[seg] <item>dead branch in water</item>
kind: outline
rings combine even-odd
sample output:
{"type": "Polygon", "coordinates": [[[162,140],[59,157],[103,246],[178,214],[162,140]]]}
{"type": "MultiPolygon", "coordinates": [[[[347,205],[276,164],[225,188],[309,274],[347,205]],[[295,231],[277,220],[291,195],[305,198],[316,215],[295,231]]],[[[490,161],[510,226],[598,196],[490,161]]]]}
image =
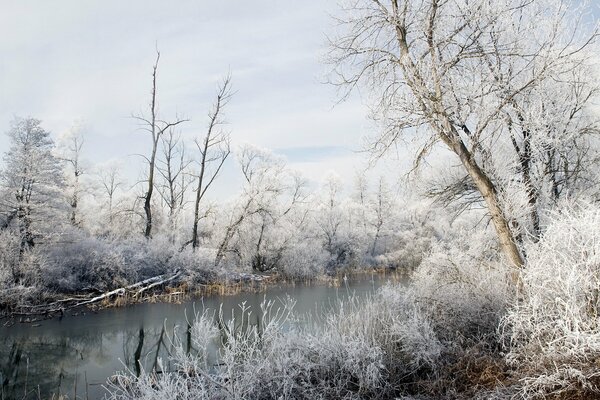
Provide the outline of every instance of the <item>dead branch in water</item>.
{"type": "Polygon", "coordinates": [[[168,278],[155,281],[147,286],[143,287],[136,292],[134,296],[138,296],[145,291],[157,286],[164,284],[173,280],[179,277],[182,274],[179,272],[175,273],[175,274],[168,278]]]}

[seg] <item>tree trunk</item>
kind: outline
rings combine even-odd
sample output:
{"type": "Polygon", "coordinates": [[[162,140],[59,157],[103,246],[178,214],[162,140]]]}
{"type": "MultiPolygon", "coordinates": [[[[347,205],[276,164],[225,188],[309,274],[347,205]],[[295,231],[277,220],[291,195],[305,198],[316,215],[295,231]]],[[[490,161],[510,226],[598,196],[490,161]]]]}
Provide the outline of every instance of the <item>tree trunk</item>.
{"type": "Polygon", "coordinates": [[[236,231],[238,226],[242,223],[245,217],[245,214],[242,214],[235,223],[227,228],[226,233],[224,238],[219,246],[214,262],[215,266],[219,265],[224,257],[230,242],[234,235],[236,231]]]}
{"type": "Polygon", "coordinates": [[[150,126],[149,126],[153,141],[153,146],[149,164],[148,189],[144,201],[144,208],[146,219],[145,237],[150,239],[152,230],[152,223],[151,202],[154,186],[153,182],[154,178],[154,174],[156,154],[160,132],[157,132],[156,123],[156,93],[157,89],[156,84],[158,63],[160,58],[160,54],[157,50],[157,56],[156,61],[153,67],[152,87],[151,98],[151,115],[150,126]]]}
{"type": "Polygon", "coordinates": [[[158,134],[152,134],[155,138],[153,142],[153,147],[149,164],[148,189],[144,201],[144,209],[146,217],[145,237],[150,239],[152,230],[152,223],[151,200],[152,196],[154,187],[154,174],[155,166],[156,154],[158,143],[158,134]]]}
{"type": "Polygon", "coordinates": [[[77,216],[78,198],[77,193],[75,192],[72,197],[71,202],[71,215],[70,220],[72,225],[74,226],[78,226],[77,220],[77,216]]]}
{"type": "Polygon", "coordinates": [[[208,152],[208,148],[210,137],[210,129],[204,141],[204,145],[201,159],[201,166],[200,173],[198,177],[198,184],[196,194],[195,204],[194,209],[194,220],[192,234],[192,247],[194,251],[198,246],[198,234],[199,214],[199,210],[200,202],[202,198],[203,194],[203,183],[206,166],[206,157],[208,152]]]}
{"type": "MultiPolygon", "coordinates": [[[[519,146],[514,135],[511,134],[512,143],[518,158],[520,170],[527,195],[530,208],[530,214],[533,230],[531,235],[534,240],[538,240],[541,232],[539,215],[537,208],[538,196],[533,184],[531,177],[531,163],[532,159],[531,136],[531,132],[527,127],[522,130],[523,142],[521,146],[519,146]]],[[[525,124],[525,119],[521,112],[517,110],[517,118],[521,124],[525,124]]]]}
{"type": "Polygon", "coordinates": [[[501,247],[505,255],[514,266],[519,268],[523,266],[523,260],[508,222],[503,213],[498,201],[497,191],[494,184],[473,158],[472,155],[458,136],[458,133],[452,128],[456,134],[455,138],[444,137],[445,142],[448,140],[447,144],[459,157],[462,163],[469,175],[473,180],[478,190],[481,194],[485,201],[500,242],[501,247]]]}
{"type": "Polygon", "coordinates": [[[218,266],[224,257],[227,250],[230,242],[233,238],[238,228],[244,220],[247,214],[249,208],[252,203],[251,198],[246,204],[242,212],[236,221],[228,226],[224,237],[222,241],[219,246],[215,259],[214,265],[218,266]]]}

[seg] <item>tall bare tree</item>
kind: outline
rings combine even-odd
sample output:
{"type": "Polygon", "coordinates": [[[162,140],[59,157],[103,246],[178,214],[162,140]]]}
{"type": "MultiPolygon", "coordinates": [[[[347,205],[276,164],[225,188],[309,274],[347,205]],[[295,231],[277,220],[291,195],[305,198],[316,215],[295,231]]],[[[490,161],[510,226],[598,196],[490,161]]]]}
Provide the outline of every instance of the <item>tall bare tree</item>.
{"type": "Polygon", "coordinates": [[[384,225],[389,222],[392,218],[394,204],[392,194],[384,178],[380,177],[374,197],[371,201],[371,208],[373,211],[373,218],[371,222],[371,225],[374,231],[374,235],[370,253],[373,258],[376,254],[378,243],[382,236],[384,225]]]}
{"type": "Polygon", "coordinates": [[[107,166],[102,168],[98,174],[101,186],[108,199],[108,210],[109,224],[112,224],[114,215],[113,212],[115,195],[119,189],[124,183],[119,176],[119,167],[114,164],[107,166]]]}
{"type": "Polygon", "coordinates": [[[185,205],[186,194],[189,186],[192,182],[187,170],[191,163],[187,157],[185,145],[181,139],[181,135],[176,133],[172,129],[161,138],[162,146],[162,158],[158,160],[157,169],[161,177],[161,183],[157,184],[157,189],[163,201],[167,205],[171,236],[171,240],[175,241],[176,222],[178,215],[185,205]]]}
{"type": "Polygon", "coordinates": [[[164,133],[170,129],[188,120],[177,117],[172,121],[168,121],[160,119],[158,110],[157,89],[157,73],[160,57],[160,53],[157,49],[156,56],[156,60],[153,66],[151,97],[149,108],[149,116],[141,115],[135,115],[132,117],[141,123],[140,129],[145,131],[151,136],[152,142],[151,152],[149,156],[143,156],[148,164],[148,170],[146,182],[147,188],[143,197],[143,205],[146,221],[144,234],[146,238],[150,238],[152,234],[153,221],[152,218],[152,198],[155,186],[155,176],[157,153],[160,140],[164,133]]]}
{"type": "Polygon", "coordinates": [[[230,154],[230,135],[222,127],[226,123],[223,117],[223,109],[229,102],[233,94],[231,87],[231,76],[227,75],[218,87],[216,98],[211,109],[208,114],[209,121],[206,133],[204,138],[195,140],[200,156],[199,161],[199,170],[196,176],[197,182],[194,206],[194,216],[191,243],[194,250],[198,247],[198,228],[201,217],[200,212],[200,205],[207,191],[214,182],[226,160],[230,154]]]}
{"type": "Polygon", "coordinates": [[[79,226],[81,222],[80,218],[78,214],[78,209],[81,192],[81,177],[84,173],[84,169],[82,165],[81,156],[84,140],[80,127],[74,127],[63,139],[64,141],[61,145],[61,159],[69,165],[70,169],[68,178],[71,188],[71,192],[69,200],[69,204],[71,209],[70,216],[70,221],[73,226],[79,226]]]}
{"type": "MultiPolygon", "coordinates": [[[[333,82],[348,91],[362,84],[378,98],[373,104],[373,117],[382,127],[382,133],[373,138],[371,151],[378,156],[407,137],[420,139],[423,147],[415,156],[416,167],[429,154],[436,144],[441,143],[457,156],[470,180],[485,204],[505,255],[515,267],[523,265],[523,257],[519,249],[516,228],[504,205],[510,180],[498,178],[499,161],[495,154],[512,141],[507,120],[527,125],[529,121],[520,121],[518,112],[531,98],[549,102],[538,89],[586,64],[586,53],[596,38],[596,31],[583,32],[584,24],[577,24],[582,12],[570,9],[570,1],[489,0],[425,0],[416,2],[397,0],[348,0],[338,20],[342,33],[331,39],[331,62],[334,66],[333,82]]],[[[532,207],[537,202],[530,178],[531,140],[526,126],[517,140],[517,153],[502,168],[518,166],[523,178],[521,182],[531,199],[532,207]]]]}

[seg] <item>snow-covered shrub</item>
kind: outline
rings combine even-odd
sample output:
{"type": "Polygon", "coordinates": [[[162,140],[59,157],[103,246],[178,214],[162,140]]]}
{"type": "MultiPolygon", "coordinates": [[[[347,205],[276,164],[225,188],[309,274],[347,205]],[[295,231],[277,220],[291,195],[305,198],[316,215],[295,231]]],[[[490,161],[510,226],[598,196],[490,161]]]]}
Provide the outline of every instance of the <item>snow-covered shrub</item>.
{"type": "Polygon", "coordinates": [[[432,233],[429,229],[419,230],[411,227],[411,228],[398,231],[392,236],[394,243],[392,250],[374,257],[374,265],[383,268],[393,268],[411,271],[417,268],[422,261],[424,256],[430,251],[431,245],[431,239],[432,233]]]}
{"type": "MultiPolygon", "coordinates": [[[[394,338],[391,343],[395,345],[399,344],[406,364],[412,371],[425,367],[432,368],[437,362],[442,350],[442,346],[433,329],[432,317],[419,304],[416,289],[387,285],[380,289],[375,302],[370,304],[376,308],[371,313],[376,316],[378,311],[387,317],[378,319],[383,321],[387,318],[390,322],[379,325],[385,325],[390,327],[390,335],[394,338]]],[[[387,353],[391,355],[391,349],[387,349],[387,353]]]]}
{"type": "Polygon", "coordinates": [[[310,279],[322,273],[324,267],[327,263],[328,259],[328,255],[320,245],[313,240],[307,239],[298,239],[289,246],[283,254],[281,262],[281,271],[287,277],[294,279],[310,279]]]}
{"type": "Polygon", "coordinates": [[[91,237],[83,237],[75,241],[63,243],[59,246],[50,246],[47,250],[48,265],[45,284],[50,289],[65,293],[92,289],[102,291],[108,290],[126,283],[124,267],[124,261],[115,244],[111,242],[91,237]]]}
{"type": "Polygon", "coordinates": [[[327,326],[334,331],[341,332],[352,337],[359,337],[371,346],[380,349],[382,353],[384,368],[388,382],[398,381],[435,368],[443,348],[433,329],[433,324],[426,310],[419,304],[417,294],[414,290],[401,286],[388,284],[380,289],[372,299],[362,303],[351,302],[343,305],[338,313],[334,315],[330,315],[327,326]]]}
{"type": "Polygon", "coordinates": [[[19,245],[20,247],[20,236],[13,231],[8,229],[0,230],[0,287],[4,287],[15,282],[20,274],[19,245]]]}
{"type": "Polygon", "coordinates": [[[34,248],[26,251],[21,255],[19,269],[20,267],[20,278],[19,283],[26,287],[42,287],[45,280],[46,274],[51,267],[48,262],[48,258],[42,248],[34,248]]]}
{"type": "Polygon", "coordinates": [[[599,394],[596,361],[600,355],[600,208],[594,204],[566,205],[561,212],[554,213],[554,218],[538,243],[527,246],[527,263],[521,274],[521,294],[502,322],[501,327],[509,351],[507,359],[522,370],[530,369],[523,381],[523,394],[527,397],[543,397],[551,393],[558,393],[576,388],[586,389],[599,394]]]}
{"type": "Polygon", "coordinates": [[[47,268],[46,260],[37,249],[31,249],[19,254],[20,240],[20,236],[7,230],[4,230],[0,232],[0,314],[17,310],[26,305],[37,304],[44,301],[44,297],[42,281],[42,275],[47,268]]]}
{"type": "Polygon", "coordinates": [[[126,266],[125,270],[129,282],[134,282],[171,272],[169,265],[169,261],[178,251],[178,247],[169,241],[167,237],[160,235],[150,240],[140,237],[124,240],[118,242],[118,251],[121,253],[126,266]]]}
{"type": "Polygon", "coordinates": [[[214,262],[216,250],[212,249],[199,247],[194,251],[188,247],[182,251],[174,253],[168,262],[168,268],[172,271],[180,271],[184,274],[183,279],[193,284],[196,283],[204,284],[214,282],[218,280],[222,270],[215,268],[214,262]]]}
{"type": "Polygon", "coordinates": [[[460,230],[455,238],[434,242],[431,250],[413,276],[412,285],[413,289],[418,295],[419,301],[429,312],[437,333],[442,340],[454,341],[469,338],[476,341],[484,336],[494,334],[498,323],[514,293],[507,268],[499,259],[494,236],[484,231],[460,230]]]}

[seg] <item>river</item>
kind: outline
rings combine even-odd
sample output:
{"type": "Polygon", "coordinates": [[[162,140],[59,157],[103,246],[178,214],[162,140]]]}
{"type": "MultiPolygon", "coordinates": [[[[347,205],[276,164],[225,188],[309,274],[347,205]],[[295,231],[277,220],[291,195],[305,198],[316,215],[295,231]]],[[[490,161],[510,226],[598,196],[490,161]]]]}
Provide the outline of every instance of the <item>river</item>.
{"type": "Polygon", "coordinates": [[[246,292],[227,296],[211,296],[179,304],[162,303],[133,305],[126,307],[108,309],[75,316],[66,316],[29,324],[18,324],[0,328],[0,378],[1,390],[0,399],[44,399],[61,396],[71,399],[102,399],[106,393],[104,386],[108,378],[118,371],[129,370],[132,374],[139,373],[140,368],[151,369],[158,357],[165,358],[173,332],[181,336],[184,343],[187,324],[194,314],[204,308],[212,310],[222,308],[224,314],[239,313],[241,303],[253,310],[259,310],[261,302],[272,300],[276,306],[289,297],[295,301],[294,314],[318,324],[320,316],[336,310],[340,302],[352,295],[361,298],[371,295],[385,282],[396,277],[373,274],[343,281],[337,286],[322,284],[278,285],[259,293],[246,292]]]}

